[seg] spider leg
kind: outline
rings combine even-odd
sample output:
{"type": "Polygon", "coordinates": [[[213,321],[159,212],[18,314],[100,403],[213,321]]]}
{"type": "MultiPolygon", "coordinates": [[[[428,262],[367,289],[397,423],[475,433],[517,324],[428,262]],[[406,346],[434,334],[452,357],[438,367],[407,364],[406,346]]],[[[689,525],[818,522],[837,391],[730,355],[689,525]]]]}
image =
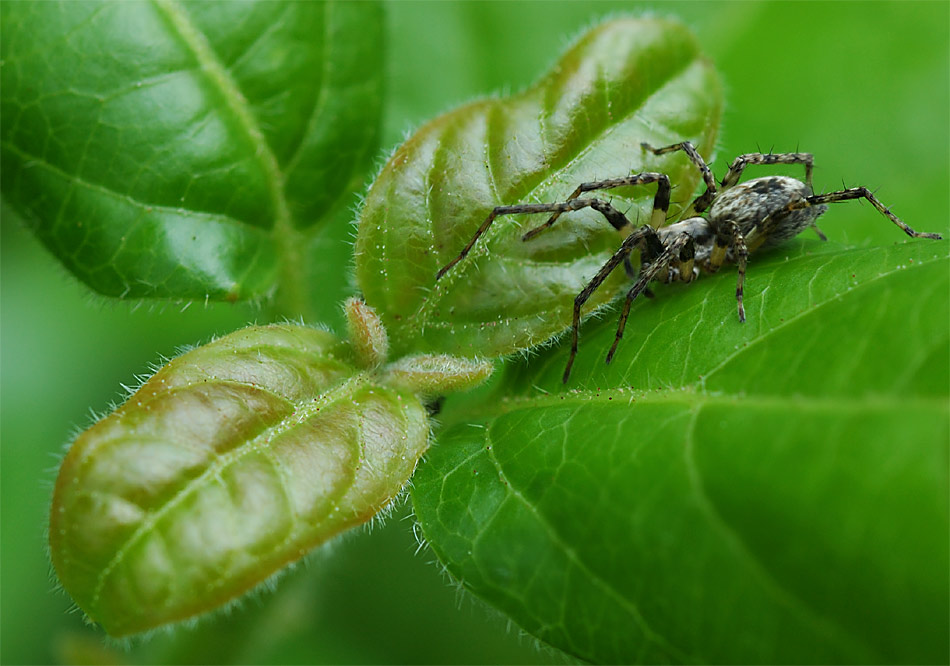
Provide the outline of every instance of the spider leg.
{"type": "Polygon", "coordinates": [[[722,188],[727,189],[737,184],[746,166],[753,165],[796,164],[801,164],[805,166],[805,183],[813,189],[812,175],[814,160],[813,155],[809,153],[750,153],[737,156],[730,166],[722,182],[722,188]]]}
{"type": "Polygon", "coordinates": [[[637,277],[637,270],[633,266],[631,261],[629,255],[624,259],[624,266],[626,274],[629,278],[634,279],[637,277]]]}
{"type": "Polygon", "coordinates": [[[630,234],[623,242],[620,247],[601,268],[578,295],[574,298],[570,355],[562,377],[563,383],[567,383],[578,349],[581,308],[598,288],[602,285],[617,266],[628,261],[631,253],[634,249],[641,248],[641,261],[645,264],[647,259],[662,255],[664,251],[662,243],[654,230],[649,225],[645,225],[630,234]]]}
{"type": "Polygon", "coordinates": [[[803,209],[811,206],[863,198],[868,200],[875,208],[905,232],[909,236],[917,238],[926,238],[938,240],[942,239],[941,235],[935,233],[919,232],[915,231],[894,214],[886,207],[865,187],[856,187],[818,195],[812,195],[800,200],[789,203],[786,209],[791,210],[803,209]]]}
{"type": "MultiPolygon", "coordinates": [[[[669,178],[664,173],[646,172],[619,178],[583,183],[576,188],[567,198],[568,201],[574,200],[583,193],[598,190],[612,189],[618,187],[657,183],[657,191],[654,199],[651,223],[653,227],[662,226],[665,222],[670,202],[671,185],[669,178]]],[[[523,242],[529,240],[553,225],[563,211],[554,211],[547,221],[540,225],[527,231],[522,237],[523,242]]],[[[618,230],[622,228],[611,222],[618,230]]]]}
{"type": "Polygon", "coordinates": [[[690,217],[707,209],[717,194],[717,185],[714,176],[706,163],[690,141],[682,142],[659,148],[654,148],[645,142],[641,142],[641,148],[651,152],[656,155],[660,155],[682,150],[700,171],[706,186],[706,191],[694,200],[690,206],[679,218],[684,219],[690,217]]]}
{"type": "Polygon", "coordinates": [[[444,276],[450,269],[467,256],[477,241],[488,229],[497,217],[505,215],[551,212],[561,213],[590,207],[602,213],[613,226],[619,229],[630,224],[624,215],[607,203],[596,199],[574,199],[566,202],[554,203],[523,204],[495,207],[459,254],[437,272],[436,281],[444,276]]]}
{"type": "Polygon", "coordinates": [[[736,226],[732,221],[719,222],[713,241],[713,245],[707,258],[705,263],[702,267],[707,273],[716,273],[726,261],[728,248],[734,243],[734,239],[736,234],[732,229],[736,226]]]}
{"type": "Polygon", "coordinates": [[[732,237],[732,245],[736,258],[738,269],[738,274],[736,292],[736,296],[738,307],[738,314],[740,323],[744,323],[746,319],[743,301],[744,283],[749,252],[744,238],[738,225],[734,222],[730,220],[722,223],[730,229],[732,237]]]}
{"type": "Polygon", "coordinates": [[[677,269],[677,279],[682,282],[689,283],[695,279],[694,271],[695,259],[695,244],[692,236],[684,233],[684,237],[687,239],[677,256],[673,258],[673,264],[677,269]]]}
{"type": "Polygon", "coordinates": [[[760,242],[764,237],[760,235],[759,227],[754,228],[748,238],[744,237],[738,224],[732,220],[723,220],[718,223],[719,227],[715,236],[712,250],[704,268],[711,273],[716,273],[727,258],[727,252],[730,246],[733,250],[738,269],[736,293],[739,321],[745,322],[745,312],[743,303],[744,285],[749,252],[749,238],[752,243],[760,242]]]}
{"type": "Polygon", "coordinates": [[[653,280],[664,270],[668,270],[669,263],[677,256],[682,248],[693,240],[688,236],[684,235],[678,237],[670,243],[656,259],[649,264],[645,264],[637,281],[632,288],[628,291],[618,324],[615,339],[606,357],[606,362],[610,363],[623,334],[633,300],[644,291],[649,283],[653,280]]]}

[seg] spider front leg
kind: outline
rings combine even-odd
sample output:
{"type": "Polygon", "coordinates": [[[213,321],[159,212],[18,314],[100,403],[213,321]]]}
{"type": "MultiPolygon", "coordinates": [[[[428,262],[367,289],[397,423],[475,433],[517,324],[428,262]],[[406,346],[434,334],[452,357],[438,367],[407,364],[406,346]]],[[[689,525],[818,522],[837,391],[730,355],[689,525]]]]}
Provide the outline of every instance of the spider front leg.
{"type": "Polygon", "coordinates": [[[732,244],[736,258],[738,273],[736,292],[739,319],[740,323],[744,323],[746,319],[743,301],[744,283],[746,272],[747,262],[749,253],[743,236],[740,229],[736,223],[731,221],[727,221],[723,223],[730,229],[732,236],[732,244]]]}
{"type": "Polygon", "coordinates": [[[673,258],[673,265],[677,270],[677,279],[682,282],[687,283],[691,283],[696,277],[694,272],[695,260],[695,244],[691,236],[685,234],[689,241],[681,249],[678,256],[673,258]]]}
{"type": "Polygon", "coordinates": [[[744,237],[738,225],[734,221],[728,220],[718,221],[718,230],[714,238],[713,246],[704,267],[707,272],[713,273],[717,272],[727,258],[728,249],[732,247],[738,269],[736,296],[738,307],[738,314],[740,322],[745,322],[745,312],[743,303],[744,285],[749,251],[744,237]]]}
{"type": "Polygon", "coordinates": [[[693,245],[693,239],[687,235],[683,235],[676,238],[649,264],[641,268],[640,276],[632,288],[628,291],[618,324],[615,339],[606,357],[606,362],[610,364],[619,343],[622,338],[631,307],[633,301],[646,289],[648,284],[659,276],[662,271],[669,270],[669,264],[676,259],[684,248],[693,245]]]}
{"type": "Polygon", "coordinates": [[[750,165],[800,164],[805,166],[805,181],[809,188],[813,188],[812,177],[814,159],[812,154],[808,153],[748,153],[735,158],[722,181],[722,188],[727,189],[737,184],[745,168],[750,165]]]}
{"type": "Polygon", "coordinates": [[[787,209],[791,211],[806,208],[810,206],[839,202],[863,198],[867,200],[880,212],[911,237],[941,240],[942,236],[936,233],[918,232],[911,228],[885,206],[865,187],[858,187],[817,195],[812,195],[800,200],[789,203],[787,209]]]}
{"type": "MultiPolygon", "coordinates": [[[[751,153],[738,156],[734,159],[722,181],[722,190],[733,187],[737,184],[745,168],[750,165],[762,165],[785,164],[791,165],[800,164],[805,167],[805,182],[813,192],[813,174],[814,158],[811,153],[751,153]]],[[[822,241],[827,241],[826,235],[812,222],[811,227],[822,241]]]]}
{"type": "Polygon", "coordinates": [[[711,204],[717,193],[717,186],[715,178],[707,164],[691,142],[685,141],[660,148],[654,148],[645,142],[641,142],[641,148],[651,152],[656,155],[660,155],[672,152],[683,151],[694,165],[700,170],[707,190],[694,200],[688,209],[679,218],[684,219],[706,210],[711,204]]]}
{"type": "MultiPolygon", "coordinates": [[[[576,199],[581,193],[657,182],[657,190],[654,200],[650,224],[655,228],[662,226],[665,222],[670,203],[671,187],[670,180],[665,174],[653,172],[646,172],[620,178],[582,183],[567,197],[568,201],[576,199]]],[[[563,211],[556,211],[546,222],[526,232],[522,237],[523,242],[529,240],[553,225],[563,211]]],[[[614,225],[619,231],[621,227],[614,225]]]]}
{"type": "MultiPolygon", "coordinates": [[[[627,261],[632,251],[637,248],[641,248],[641,261],[645,263],[649,259],[662,256],[665,250],[658,236],[652,227],[645,225],[632,233],[625,239],[620,247],[601,268],[580,293],[575,297],[573,308],[571,347],[567,364],[562,377],[562,382],[567,384],[578,349],[580,321],[582,307],[598,288],[602,285],[617,266],[627,261]]],[[[654,274],[659,271],[655,269],[654,274]]],[[[641,271],[641,280],[643,276],[641,271]]]]}
{"type": "Polygon", "coordinates": [[[602,213],[615,228],[619,229],[630,224],[627,218],[621,213],[605,202],[595,199],[574,199],[574,200],[558,203],[523,204],[495,207],[459,254],[437,272],[436,280],[440,279],[453,267],[467,256],[477,241],[488,229],[497,217],[514,214],[525,214],[549,212],[561,213],[590,207],[602,213]]]}

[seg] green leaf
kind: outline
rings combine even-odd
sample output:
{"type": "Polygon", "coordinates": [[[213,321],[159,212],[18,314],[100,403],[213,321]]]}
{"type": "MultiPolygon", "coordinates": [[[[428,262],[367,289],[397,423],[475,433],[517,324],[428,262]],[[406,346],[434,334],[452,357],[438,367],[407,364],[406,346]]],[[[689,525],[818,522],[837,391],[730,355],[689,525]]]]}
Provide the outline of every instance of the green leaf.
{"type": "Polygon", "coordinates": [[[948,659],[950,590],[948,444],[950,440],[950,326],[947,242],[918,241],[860,250],[802,241],[752,259],[746,289],[747,323],[736,321],[733,273],[657,289],[657,299],[637,302],[613,364],[603,363],[617,326],[613,316],[582,329],[580,354],[568,387],[560,381],[567,355],[563,345],[517,365],[486,396],[448,401],[442,417],[448,426],[414,478],[413,501],[426,539],[454,576],[542,640],[593,662],[872,662],[945,663],[948,659]]]}
{"type": "MultiPolygon", "coordinates": [[[[236,300],[266,296],[278,286],[288,315],[308,312],[309,238],[322,235],[334,212],[352,204],[349,193],[357,185],[376,148],[381,97],[382,13],[378,3],[308,2],[181,3],[161,0],[154,2],[55,2],[2,4],[2,160],[4,197],[25,217],[38,237],[76,276],[101,293],[113,296],[236,300]]],[[[341,256],[335,273],[342,294],[346,258],[341,256]]]]}
{"type": "MultiPolygon", "coordinates": [[[[707,157],[714,146],[721,106],[718,78],[689,31],[679,23],[658,19],[620,19],[602,24],[581,37],[537,84],[517,95],[474,102],[439,117],[423,127],[396,151],[373,185],[362,211],[356,247],[357,279],[367,302],[379,311],[397,354],[427,350],[463,356],[498,356],[540,344],[570,325],[572,298],[617,245],[616,235],[601,216],[589,210],[563,216],[565,221],[531,242],[521,243],[520,234],[544,218],[499,218],[469,256],[436,283],[435,273],[455,257],[495,206],[529,202],[562,202],[579,183],[650,170],[667,172],[674,184],[674,212],[692,195],[700,174],[681,154],[648,159],[639,145],[645,140],[660,145],[691,139],[707,157]]],[[[613,189],[606,195],[633,220],[648,219],[654,188],[613,189]]],[[[603,296],[591,300],[591,308],[604,304],[603,296]]]]}
{"type": "Polygon", "coordinates": [[[161,369],[118,409],[78,437],[61,466],[53,498],[49,536],[54,567],[64,587],[87,615],[116,637],[145,630],[211,610],[247,591],[339,532],[370,519],[399,493],[428,444],[426,409],[413,393],[381,385],[379,375],[356,369],[354,350],[327,332],[291,325],[246,328],[186,354],[161,369]]]}

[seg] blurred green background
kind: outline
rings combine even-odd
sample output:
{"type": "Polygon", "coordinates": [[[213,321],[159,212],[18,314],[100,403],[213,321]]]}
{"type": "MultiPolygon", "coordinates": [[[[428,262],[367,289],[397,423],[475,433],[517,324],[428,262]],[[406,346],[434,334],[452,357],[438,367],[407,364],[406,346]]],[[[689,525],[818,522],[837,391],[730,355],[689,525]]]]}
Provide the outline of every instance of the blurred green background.
{"type": "MultiPolygon", "coordinates": [[[[254,307],[115,303],[92,295],[67,275],[4,207],[0,272],[0,429],[0,595],[0,662],[18,663],[566,663],[562,655],[538,648],[502,617],[456,589],[441,574],[430,552],[417,550],[408,509],[404,504],[381,526],[352,534],[318,553],[281,579],[275,593],[259,593],[229,612],[188,629],[123,646],[107,643],[100,632],[87,628],[51,578],[45,543],[45,516],[58,457],[71,435],[121,396],[120,382],[128,384],[161,356],[268,316],[254,307]]],[[[542,74],[568,42],[585,27],[611,14],[651,12],[676,16],[694,28],[722,75],[727,98],[715,169],[718,176],[734,155],[762,149],[811,151],[816,155],[815,189],[865,184],[917,230],[946,232],[950,226],[950,2],[750,3],[746,2],[653,4],[588,2],[500,3],[389,3],[388,88],[380,161],[412,129],[436,114],[479,96],[520,89],[542,74]]],[[[833,240],[860,245],[902,242],[903,235],[868,206],[853,203],[833,207],[821,227],[833,240]]]]}

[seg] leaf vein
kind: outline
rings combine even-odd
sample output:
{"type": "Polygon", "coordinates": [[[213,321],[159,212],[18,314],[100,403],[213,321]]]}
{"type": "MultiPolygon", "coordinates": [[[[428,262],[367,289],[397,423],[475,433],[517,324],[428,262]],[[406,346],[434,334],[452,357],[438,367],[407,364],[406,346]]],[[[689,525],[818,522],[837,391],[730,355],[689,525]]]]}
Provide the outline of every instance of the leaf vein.
{"type": "Polygon", "coordinates": [[[328,99],[330,59],[329,55],[331,39],[330,16],[332,1],[327,1],[323,3],[324,9],[324,20],[323,24],[324,30],[321,61],[323,68],[321,75],[321,85],[314,101],[313,107],[301,136],[297,139],[295,151],[286,164],[284,173],[288,175],[294,171],[302,158],[305,140],[315,128],[328,99]]]}
{"type": "Polygon", "coordinates": [[[570,561],[596,585],[601,588],[629,612],[647,640],[654,643],[681,661],[688,661],[688,656],[649,626],[635,602],[621,594],[606,580],[584,562],[575,549],[565,542],[544,514],[522,494],[505,474],[503,467],[492,449],[488,451],[488,457],[497,470],[513,497],[523,504],[550,536],[553,543],[560,548],[570,561]]]}
{"type": "Polygon", "coordinates": [[[864,644],[855,638],[850,630],[833,619],[819,613],[817,609],[809,607],[807,602],[782,584],[753,553],[740,535],[725,519],[706,492],[702,476],[695,458],[696,426],[703,405],[693,407],[691,419],[685,432],[684,460],[690,482],[698,505],[707,518],[710,525],[715,528],[732,547],[749,565],[748,569],[760,582],[764,591],[772,597],[778,605],[786,608],[830,643],[839,643],[859,661],[864,661],[866,653],[858,647],[864,644]]]}
{"type": "MultiPolygon", "coordinates": [[[[784,318],[781,322],[739,348],[734,352],[725,356],[723,360],[704,374],[707,379],[725,367],[733,360],[746,351],[769,340],[772,335],[820,309],[827,306],[837,300],[853,294],[895,273],[902,269],[898,268],[888,271],[880,272],[872,278],[861,283],[853,289],[829,297],[822,301],[814,299],[809,291],[808,301],[811,306],[792,316],[784,318]]],[[[913,265],[915,269],[921,269],[930,263],[941,259],[935,258],[930,260],[917,262],[913,265]]]]}
{"type": "Polygon", "coordinates": [[[285,194],[285,177],[280,168],[277,158],[252,112],[247,99],[241,92],[226,67],[191,20],[189,16],[178,0],[152,0],[165,15],[186,48],[190,50],[205,72],[209,80],[219,91],[237,120],[254,150],[254,154],[263,172],[273,211],[274,217],[271,235],[275,242],[275,248],[280,257],[281,285],[286,292],[285,301],[297,312],[309,311],[302,244],[295,226],[290,206],[285,194]]]}
{"type": "Polygon", "coordinates": [[[357,375],[329,390],[316,399],[301,405],[297,404],[297,409],[289,415],[229,452],[222,454],[199,475],[187,481],[177,493],[158,509],[145,518],[139,526],[116,550],[115,554],[98,575],[89,606],[90,615],[98,606],[102,591],[109,576],[122,562],[130,551],[139,541],[153,533],[159,521],[204,484],[219,478],[221,471],[238,462],[245,456],[256,451],[269,449],[270,443],[280,434],[293,426],[303,422],[316,414],[327,405],[343,399],[357,391],[364,383],[364,375],[357,375]]]}

